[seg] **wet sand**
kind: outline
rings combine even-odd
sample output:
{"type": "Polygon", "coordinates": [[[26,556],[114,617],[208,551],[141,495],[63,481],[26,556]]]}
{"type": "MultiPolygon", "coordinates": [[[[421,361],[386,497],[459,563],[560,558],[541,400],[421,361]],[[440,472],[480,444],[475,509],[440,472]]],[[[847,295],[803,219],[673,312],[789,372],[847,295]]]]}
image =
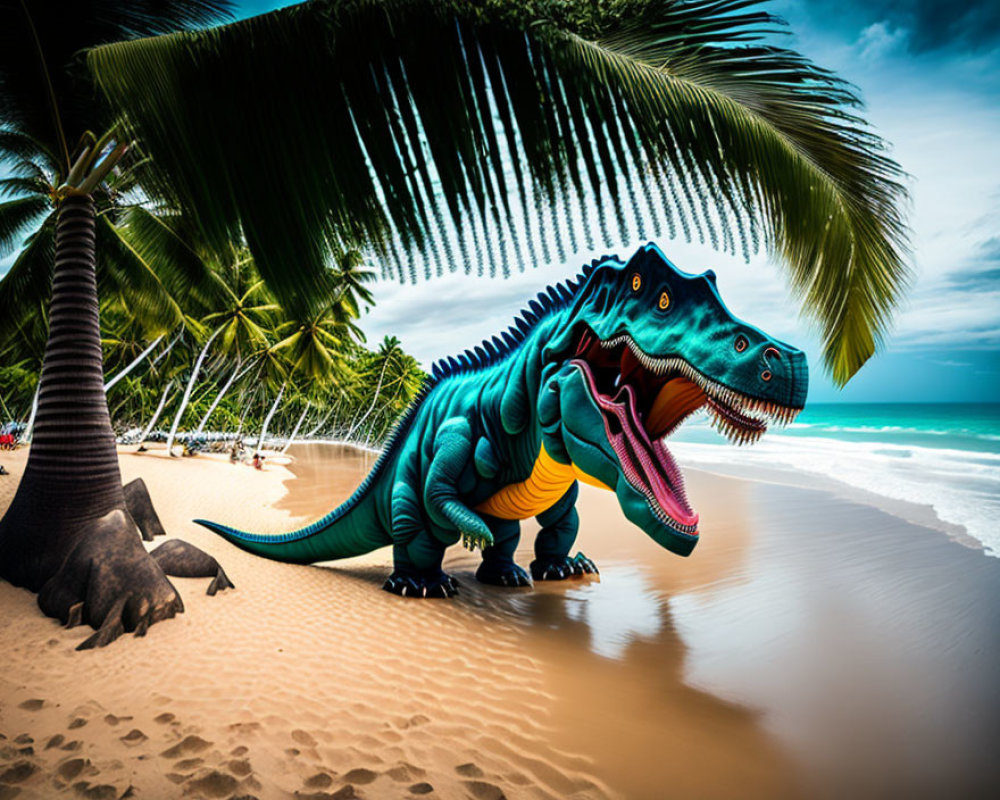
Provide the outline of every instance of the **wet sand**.
{"type": "MultiPolygon", "coordinates": [[[[257,530],[282,531],[326,513],[358,484],[374,456],[323,445],[299,447],[290,470],[276,465],[261,472],[208,457],[169,460],[155,453],[122,457],[124,477],[144,476],[170,536],[185,538],[220,558],[238,588],[213,598],[204,595],[206,581],[176,579],[187,613],[99,651],[73,652],[85,635],[41,617],[32,595],[0,582],[0,797],[121,796],[130,786],[137,797],[368,797],[474,797],[992,797],[999,785],[995,749],[1000,733],[1000,561],[874,509],[820,491],[788,488],[688,471],[690,495],[702,514],[703,541],[688,560],[666,553],[624,521],[611,494],[583,486],[579,547],[600,564],[601,579],[539,585],[532,590],[507,590],[475,584],[476,557],[453,547],[445,566],[462,581],[462,596],[451,602],[406,601],[378,590],[391,561],[388,550],[322,567],[284,565],[253,558],[189,522],[201,515],[257,530]]],[[[24,454],[2,458],[14,475],[0,478],[0,513],[9,501],[24,454]]],[[[518,560],[530,562],[534,526],[526,523],[518,560]]]]}

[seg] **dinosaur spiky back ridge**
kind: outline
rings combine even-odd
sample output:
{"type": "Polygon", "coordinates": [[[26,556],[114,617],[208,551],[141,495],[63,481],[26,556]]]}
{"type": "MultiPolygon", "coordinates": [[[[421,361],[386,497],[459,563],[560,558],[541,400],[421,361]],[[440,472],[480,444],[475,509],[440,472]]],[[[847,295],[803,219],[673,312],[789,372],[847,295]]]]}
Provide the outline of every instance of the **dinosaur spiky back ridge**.
{"type": "Polygon", "coordinates": [[[479,371],[501,362],[517,350],[542,319],[571,305],[596,268],[605,264],[612,263],[617,266],[622,266],[622,262],[615,256],[605,255],[582,267],[582,272],[573,278],[546,287],[522,309],[509,328],[498,336],[483,340],[481,344],[458,355],[440,359],[433,364],[429,381],[436,383],[455,375],[479,371]]]}

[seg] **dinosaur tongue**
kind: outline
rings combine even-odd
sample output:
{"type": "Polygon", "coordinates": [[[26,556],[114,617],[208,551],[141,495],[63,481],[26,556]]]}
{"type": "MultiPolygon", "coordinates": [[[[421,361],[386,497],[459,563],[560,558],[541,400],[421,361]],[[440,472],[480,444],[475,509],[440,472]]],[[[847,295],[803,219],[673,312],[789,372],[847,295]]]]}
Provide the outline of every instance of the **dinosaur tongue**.
{"type": "Polygon", "coordinates": [[[660,507],[674,519],[685,525],[697,525],[698,516],[691,508],[688,502],[681,472],[669,451],[660,440],[651,441],[636,409],[636,394],[632,386],[625,384],[619,390],[613,400],[609,401],[603,395],[598,395],[598,403],[618,419],[621,429],[621,434],[609,433],[613,446],[619,454],[622,465],[629,479],[647,487],[660,507]]]}

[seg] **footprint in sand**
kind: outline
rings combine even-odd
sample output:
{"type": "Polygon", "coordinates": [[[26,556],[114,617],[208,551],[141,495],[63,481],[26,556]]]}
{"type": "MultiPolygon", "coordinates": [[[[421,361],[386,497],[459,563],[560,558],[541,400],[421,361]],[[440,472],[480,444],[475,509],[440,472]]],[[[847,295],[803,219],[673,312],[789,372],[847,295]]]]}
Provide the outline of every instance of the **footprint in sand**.
{"type": "Polygon", "coordinates": [[[65,740],[64,734],[55,734],[46,742],[45,749],[48,750],[57,747],[63,744],[65,740]]]}
{"type": "Polygon", "coordinates": [[[79,740],[73,740],[60,747],[64,751],[74,751],[79,750],[82,746],[82,742],[79,740]]]}
{"type": "Polygon", "coordinates": [[[239,786],[237,779],[230,775],[216,770],[211,770],[203,775],[187,782],[185,791],[206,796],[212,798],[230,797],[239,786]]]}
{"type": "Polygon", "coordinates": [[[408,787],[408,791],[412,794],[417,795],[423,795],[432,793],[434,790],[433,786],[429,783],[425,782],[419,782],[408,787]]]}
{"type": "Polygon", "coordinates": [[[291,736],[295,742],[307,747],[316,747],[318,742],[307,732],[300,729],[292,730],[291,736]]]}
{"type": "Polygon", "coordinates": [[[26,733],[22,733],[13,740],[15,744],[22,745],[28,745],[33,744],[34,740],[30,735],[26,733]]]}
{"type": "Polygon", "coordinates": [[[366,784],[371,783],[377,779],[378,775],[374,771],[364,768],[356,768],[349,771],[342,776],[342,780],[351,784],[366,784]]]}
{"type": "Polygon", "coordinates": [[[232,774],[240,777],[244,777],[248,775],[253,771],[249,760],[245,759],[233,759],[228,762],[226,766],[232,774]]]}
{"type": "Polygon", "coordinates": [[[174,768],[179,771],[184,772],[186,771],[191,772],[204,764],[204,760],[200,758],[190,758],[188,759],[181,760],[175,763],[174,768]]]}
{"type": "Polygon", "coordinates": [[[113,714],[108,714],[104,716],[104,720],[109,726],[114,726],[124,721],[129,721],[134,718],[131,716],[125,716],[119,717],[113,714]]]}
{"type": "Polygon", "coordinates": [[[44,705],[45,701],[41,699],[30,699],[19,704],[19,708],[30,711],[36,711],[41,709],[44,705]]]}
{"type": "Polygon", "coordinates": [[[133,729],[119,739],[128,746],[135,746],[147,740],[148,738],[140,729],[133,729]]]}
{"type": "Polygon", "coordinates": [[[167,724],[173,722],[176,718],[173,713],[166,712],[161,714],[154,718],[154,721],[159,724],[167,724]]]}
{"type": "Polygon", "coordinates": [[[231,751],[230,754],[231,755],[238,758],[244,756],[249,752],[249,748],[241,745],[242,746],[238,746],[231,751]]]}
{"type": "Polygon", "coordinates": [[[502,790],[496,785],[482,781],[465,781],[464,783],[472,795],[479,800],[506,800],[506,797],[502,790]]]}
{"type": "Polygon", "coordinates": [[[80,758],[73,758],[64,762],[57,767],[57,773],[60,777],[68,782],[78,777],[89,763],[86,759],[80,758]]]}
{"type": "Polygon", "coordinates": [[[475,778],[481,778],[485,773],[474,763],[469,762],[455,767],[455,772],[464,777],[475,778]]]}
{"type": "Polygon", "coordinates": [[[27,761],[18,761],[0,774],[0,785],[7,785],[20,783],[28,779],[38,771],[38,767],[27,761]]]}
{"type": "Polygon", "coordinates": [[[160,754],[162,757],[170,759],[180,758],[193,755],[203,751],[213,744],[195,735],[189,735],[180,742],[160,754]]]}
{"type": "Polygon", "coordinates": [[[422,777],[426,774],[425,770],[405,762],[400,763],[385,772],[392,780],[402,783],[414,781],[422,777]]]}
{"type": "Polygon", "coordinates": [[[88,724],[88,720],[81,717],[77,717],[70,722],[67,729],[77,729],[82,727],[88,724]]]}
{"type": "Polygon", "coordinates": [[[119,796],[119,791],[115,786],[107,784],[97,785],[91,785],[85,781],[81,781],[73,784],[73,788],[79,796],[85,798],[85,800],[116,800],[119,796]]]}
{"type": "Polygon", "coordinates": [[[306,779],[303,786],[308,789],[324,789],[332,785],[333,779],[329,774],[321,772],[306,779]]]}

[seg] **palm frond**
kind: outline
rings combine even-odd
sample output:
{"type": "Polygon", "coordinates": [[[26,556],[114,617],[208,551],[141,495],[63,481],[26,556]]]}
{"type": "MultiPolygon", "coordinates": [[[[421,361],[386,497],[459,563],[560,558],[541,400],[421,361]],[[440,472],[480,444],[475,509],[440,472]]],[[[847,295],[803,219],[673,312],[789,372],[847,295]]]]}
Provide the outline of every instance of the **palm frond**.
{"type": "Polygon", "coordinates": [[[44,215],[52,213],[52,206],[50,201],[45,197],[34,195],[11,200],[0,204],[0,257],[4,257],[23,245],[22,237],[31,226],[39,221],[44,215]]]}
{"type": "Polygon", "coordinates": [[[28,349],[41,351],[44,344],[47,325],[47,315],[45,311],[51,292],[51,279],[55,250],[55,214],[51,214],[29,238],[5,275],[0,280],[0,307],[4,310],[0,317],[0,343],[6,342],[12,337],[16,337],[19,329],[24,331],[22,338],[28,349]]]}
{"type": "Polygon", "coordinates": [[[385,273],[406,281],[453,269],[497,274],[545,260],[585,247],[631,243],[668,230],[744,256],[762,246],[784,262],[805,309],[822,327],[827,365],[838,382],[845,382],[874,351],[908,278],[901,171],[858,115],[855,90],[798,54],[766,43],[777,22],[753,0],[639,0],[506,3],[459,0],[317,0],[225,26],[98,47],[87,56],[100,87],[153,159],[151,192],[192,213],[208,246],[221,248],[244,234],[262,275],[288,308],[314,308],[330,300],[324,272],[336,252],[363,247],[380,259],[385,273]]]}
{"type": "Polygon", "coordinates": [[[102,129],[107,115],[95,102],[80,55],[81,51],[100,44],[211,24],[231,18],[232,3],[227,0],[89,0],[83,4],[60,0],[0,0],[0,112],[0,127],[15,130],[41,144],[50,155],[55,154],[64,174],[68,167],[69,151],[86,131],[102,129]]]}
{"type": "Polygon", "coordinates": [[[221,291],[220,282],[210,264],[189,245],[190,238],[182,235],[174,226],[179,223],[166,215],[155,214],[140,205],[129,209],[122,214],[120,222],[127,240],[145,262],[151,266],[160,281],[174,298],[184,298],[187,304],[194,304],[202,308],[210,308],[221,291]]]}
{"type": "Polygon", "coordinates": [[[175,299],[160,280],[155,269],[124,232],[113,224],[104,216],[98,219],[96,231],[97,248],[100,253],[98,268],[99,293],[105,296],[112,292],[120,294],[130,314],[146,328],[148,335],[157,335],[175,328],[183,320],[183,313],[175,299]]]}

